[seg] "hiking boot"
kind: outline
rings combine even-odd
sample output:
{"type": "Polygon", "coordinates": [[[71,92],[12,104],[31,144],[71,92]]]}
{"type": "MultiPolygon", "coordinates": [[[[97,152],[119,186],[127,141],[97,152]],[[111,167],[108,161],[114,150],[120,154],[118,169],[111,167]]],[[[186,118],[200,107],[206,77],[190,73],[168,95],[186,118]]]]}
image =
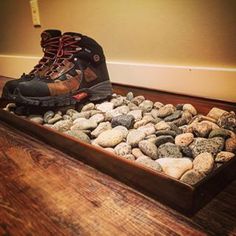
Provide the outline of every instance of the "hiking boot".
{"type": "Polygon", "coordinates": [[[29,105],[36,105],[48,107],[49,106],[64,106],[74,104],[82,99],[86,97],[91,101],[103,100],[112,94],[112,89],[109,77],[104,54],[101,46],[96,41],[91,38],[78,33],[65,33],[60,40],[60,44],[56,59],[51,68],[45,75],[45,78],[36,78],[30,81],[20,82],[15,92],[16,98],[16,102],[29,105]]]}
{"type": "Polygon", "coordinates": [[[12,100],[14,98],[13,94],[16,87],[17,87],[20,82],[28,81],[32,80],[36,76],[40,77],[44,76],[46,72],[48,72],[49,69],[52,64],[55,60],[58,50],[59,46],[59,42],[61,35],[61,31],[57,30],[47,30],[41,33],[41,46],[43,50],[44,54],[43,56],[38,63],[29,74],[24,74],[18,79],[12,80],[7,82],[4,87],[3,90],[2,97],[8,100],[12,100]]]}

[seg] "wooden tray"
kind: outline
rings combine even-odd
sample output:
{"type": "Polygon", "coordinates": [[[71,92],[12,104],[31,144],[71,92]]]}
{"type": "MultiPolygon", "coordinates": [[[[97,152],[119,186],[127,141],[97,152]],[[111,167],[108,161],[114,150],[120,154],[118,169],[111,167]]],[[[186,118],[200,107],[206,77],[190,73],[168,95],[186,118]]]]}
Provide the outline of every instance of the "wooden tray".
{"type": "MultiPolygon", "coordinates": [[[[187,185],[179,181],[164,174],[153,171],[132,161],[124,159],[95,146],[82,142],[77,139],[65,135],[49,128],[34,123],[5,111],[0,109],[0,119],[13,126],[40,139],[46,143],[55,147],[81,161],[88,164],[109,175],[119,180],[149,196],[160,201],[185,214],[189,215],[193,214],[208,202],[229,183],[236,178],[236,158],[232,159],[214,171],[194,186],[187,185]]],[[[214,106],[230,111],[231,110],[236,111],[236,106],[234,103],[197,97],[176,94],[160,91],[115,84],[113,84],[114,92],[121,94],[125,94],[129,91],[133,91],[135,95],[144,95],[146,99],[167,103],[171,103],[175,105],[179,103],[190,103],[194,105],[200,113],[205,114],[214,106]]],[[[0,99],[0,107],[4,107],[5,102],[0,99]]]]}

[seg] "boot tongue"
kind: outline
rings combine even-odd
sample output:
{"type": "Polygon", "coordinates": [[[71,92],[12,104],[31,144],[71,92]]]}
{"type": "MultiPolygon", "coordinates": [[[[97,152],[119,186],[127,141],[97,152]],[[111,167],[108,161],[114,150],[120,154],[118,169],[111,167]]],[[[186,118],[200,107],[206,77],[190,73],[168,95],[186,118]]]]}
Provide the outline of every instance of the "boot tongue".
{"type": "Polygon", "coordinates": [[[59,30],[46,30],[42,32],[41,36],[44,41],[50,38],[55,37],[60,37],[61,35],[61,31],[59,30]]]}

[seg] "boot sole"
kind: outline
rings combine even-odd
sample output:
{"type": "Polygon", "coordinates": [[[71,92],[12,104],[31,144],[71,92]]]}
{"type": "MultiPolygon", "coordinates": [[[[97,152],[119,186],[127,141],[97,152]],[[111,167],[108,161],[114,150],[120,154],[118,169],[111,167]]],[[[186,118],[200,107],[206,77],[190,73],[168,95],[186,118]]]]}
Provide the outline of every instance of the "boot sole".
{"type": "Polygon", "coordinates": [[[86,96],[89,101],[94,102],[105,99],[112,95],[112,87],[110,81],[105,81],[89,88],[84,88],[77,91],[72,94],[68,94],[56,96],[38,97],[27,97],[22,95],[18,89],[16,89],[15,93],[11,97],[11,99],[15,101],[16,103],[24,105],[28,105],[46,107],[55,107],[74,105],[81,101],[74,98],[76,97],[80,97],[79,95],[83,93],[88,95],[86,96]]]}

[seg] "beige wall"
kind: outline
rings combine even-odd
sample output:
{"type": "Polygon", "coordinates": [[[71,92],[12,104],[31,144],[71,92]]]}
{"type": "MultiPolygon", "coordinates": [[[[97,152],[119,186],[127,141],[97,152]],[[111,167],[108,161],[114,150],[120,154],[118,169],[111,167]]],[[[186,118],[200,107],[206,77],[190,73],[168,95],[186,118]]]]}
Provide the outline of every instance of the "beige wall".
{"type": "Polygon", "coordinates": [[[39,0],[40,15],[42,27],[38,29],[32,27],[31,14],[28,0],[0,0],[0,54],[15,55],[41,55],[39,43],[40,32],[45,29],[50,28],[58,28],[64,31],[72,31],[81,32],[91,36],[98,40],[104,47],[108,60],[113,61],[130,61],[135,62],[180,65],[236,68],[236,0],[39,0]]]}

